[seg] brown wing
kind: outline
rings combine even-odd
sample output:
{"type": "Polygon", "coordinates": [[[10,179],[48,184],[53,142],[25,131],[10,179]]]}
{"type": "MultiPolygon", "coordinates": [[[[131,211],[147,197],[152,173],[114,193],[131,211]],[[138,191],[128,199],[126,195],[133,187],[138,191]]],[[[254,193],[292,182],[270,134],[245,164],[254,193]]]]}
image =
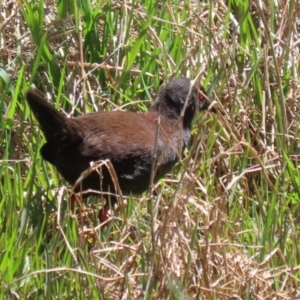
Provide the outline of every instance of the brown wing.
{"type": "MultiPolygon", "coordinates": [[[[157,123],[157,115],[153,113],[140,114],[127,112],[107,112],[87,115],[68,120],[74,129],[76,127],[76,132],[80,139],[80,143],[70,145],[55,152],[55,165],[63,176],[72,183],[79,177],[80,173],[87,169],[91,161],[95,162],[100,160],[109,159],[112,163],[118,176],[120,185],[123,191],[137,192],[146,190],[149,185],[154,150],[156,141],[157,123]]],[[[156,180],[160,178],[167,173],[178,160],[179,143],[171,137],[167,138],[168,132],[164,129],[169,127],[162,121],[162,127],[157,141],[156,158],[160,163],[156,175],[156,180]]]]}

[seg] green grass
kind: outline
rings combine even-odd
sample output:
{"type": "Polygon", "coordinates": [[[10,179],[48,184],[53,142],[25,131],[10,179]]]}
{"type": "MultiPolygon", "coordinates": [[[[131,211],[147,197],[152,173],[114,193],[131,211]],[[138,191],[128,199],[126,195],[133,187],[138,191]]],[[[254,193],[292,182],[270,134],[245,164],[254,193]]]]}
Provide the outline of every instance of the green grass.
{"type": "Polygon", "coordinates": [[[300,194],[299,153],[299,114],[298,17],[299,3],[295,1],[270,1],[259,6],[259,1],[110,1],[26,1],[0,4],[0,177],[0,299],[231,299],[235,296],[244,299],[285,299],[299,295],[300,262],[299,245],[300,194]],[[71,188],[38,153],[44,139],[24,99],[25,92],[32,84],[42,90],[56,107],[70,116],[96,111],[121,109],[141,112],[146,111],[162,84],[174,76],[196,78],[205,87],[221,113],[217,115],[202,113],[195,118],[191,145],[171,174],[158,183],[155,196],[141,195],[126,199],[126,206],[115,215],[115,224],[107,229],[99,228],[97,217],[99,199],[91,198],[85,204],[86,212],[76,215],[70,213],[68,201],[71,188]]]}

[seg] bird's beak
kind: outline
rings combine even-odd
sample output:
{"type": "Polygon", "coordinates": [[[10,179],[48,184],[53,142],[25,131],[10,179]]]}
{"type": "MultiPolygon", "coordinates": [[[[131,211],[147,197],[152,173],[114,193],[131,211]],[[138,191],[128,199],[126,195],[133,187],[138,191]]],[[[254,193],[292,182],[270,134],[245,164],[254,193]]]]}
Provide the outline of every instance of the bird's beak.
{"type": "Polygon", "coordinates": [[[214,102],[212,103],[206,100],[206,99],[202,99],[204,100],[200,101],[200,105],[199,109],[202,110],[206,110],[210,111],[214,113],[217,113],[217,111],[214,104],[216,103],[214,102]]]}

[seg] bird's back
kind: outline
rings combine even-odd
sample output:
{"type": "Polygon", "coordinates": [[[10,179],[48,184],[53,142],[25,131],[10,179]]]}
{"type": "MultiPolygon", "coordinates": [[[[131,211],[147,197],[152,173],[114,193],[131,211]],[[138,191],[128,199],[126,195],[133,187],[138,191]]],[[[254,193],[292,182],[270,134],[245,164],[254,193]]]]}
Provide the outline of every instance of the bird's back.
{"type": "MultiPolygon", "coordinates": [[[[146,190],[149,185],[155,146],[156,144],[156,160],[160,162],[158,170],[159,178],[166,174],[178,160],[179,144],[177,140],[172,139],[170,129],[172,124],[162,118],[158,125],[158,116],[157,112],[143,113],[124,112],[120,111],[94,113],[72,118],[67,118],[46,101],[40,92],[33,90],[29,90],[26,95],[28,103],[39,123],[47,141],[41,148],[42,157],[56,167],[61,174],[69,183],[74,184],[83,171],[89,167],[91,162],[109,159],[113,165],[123,192],[140,192],[146,190]],[[161,161],[160,155],[165,156],[161,161]]],[[[84,189],[99,189],[99,175],[95,172],[84,183],[84,189]]],[[[106,169],[104,176],[104,186],[111,185],[110,175],[106,169]]]]}

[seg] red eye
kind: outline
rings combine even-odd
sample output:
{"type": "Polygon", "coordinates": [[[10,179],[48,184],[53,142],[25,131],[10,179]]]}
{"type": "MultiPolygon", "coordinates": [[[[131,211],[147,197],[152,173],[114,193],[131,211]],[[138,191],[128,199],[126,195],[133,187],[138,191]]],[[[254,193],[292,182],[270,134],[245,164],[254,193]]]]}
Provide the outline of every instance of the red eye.
{"type": "Polygon", "coordinates": [[[205,100],[206,96],[206,92],[204,88],[202,87],[200,87],[199,94],[199,100],[201,101],[205,100]]]}

